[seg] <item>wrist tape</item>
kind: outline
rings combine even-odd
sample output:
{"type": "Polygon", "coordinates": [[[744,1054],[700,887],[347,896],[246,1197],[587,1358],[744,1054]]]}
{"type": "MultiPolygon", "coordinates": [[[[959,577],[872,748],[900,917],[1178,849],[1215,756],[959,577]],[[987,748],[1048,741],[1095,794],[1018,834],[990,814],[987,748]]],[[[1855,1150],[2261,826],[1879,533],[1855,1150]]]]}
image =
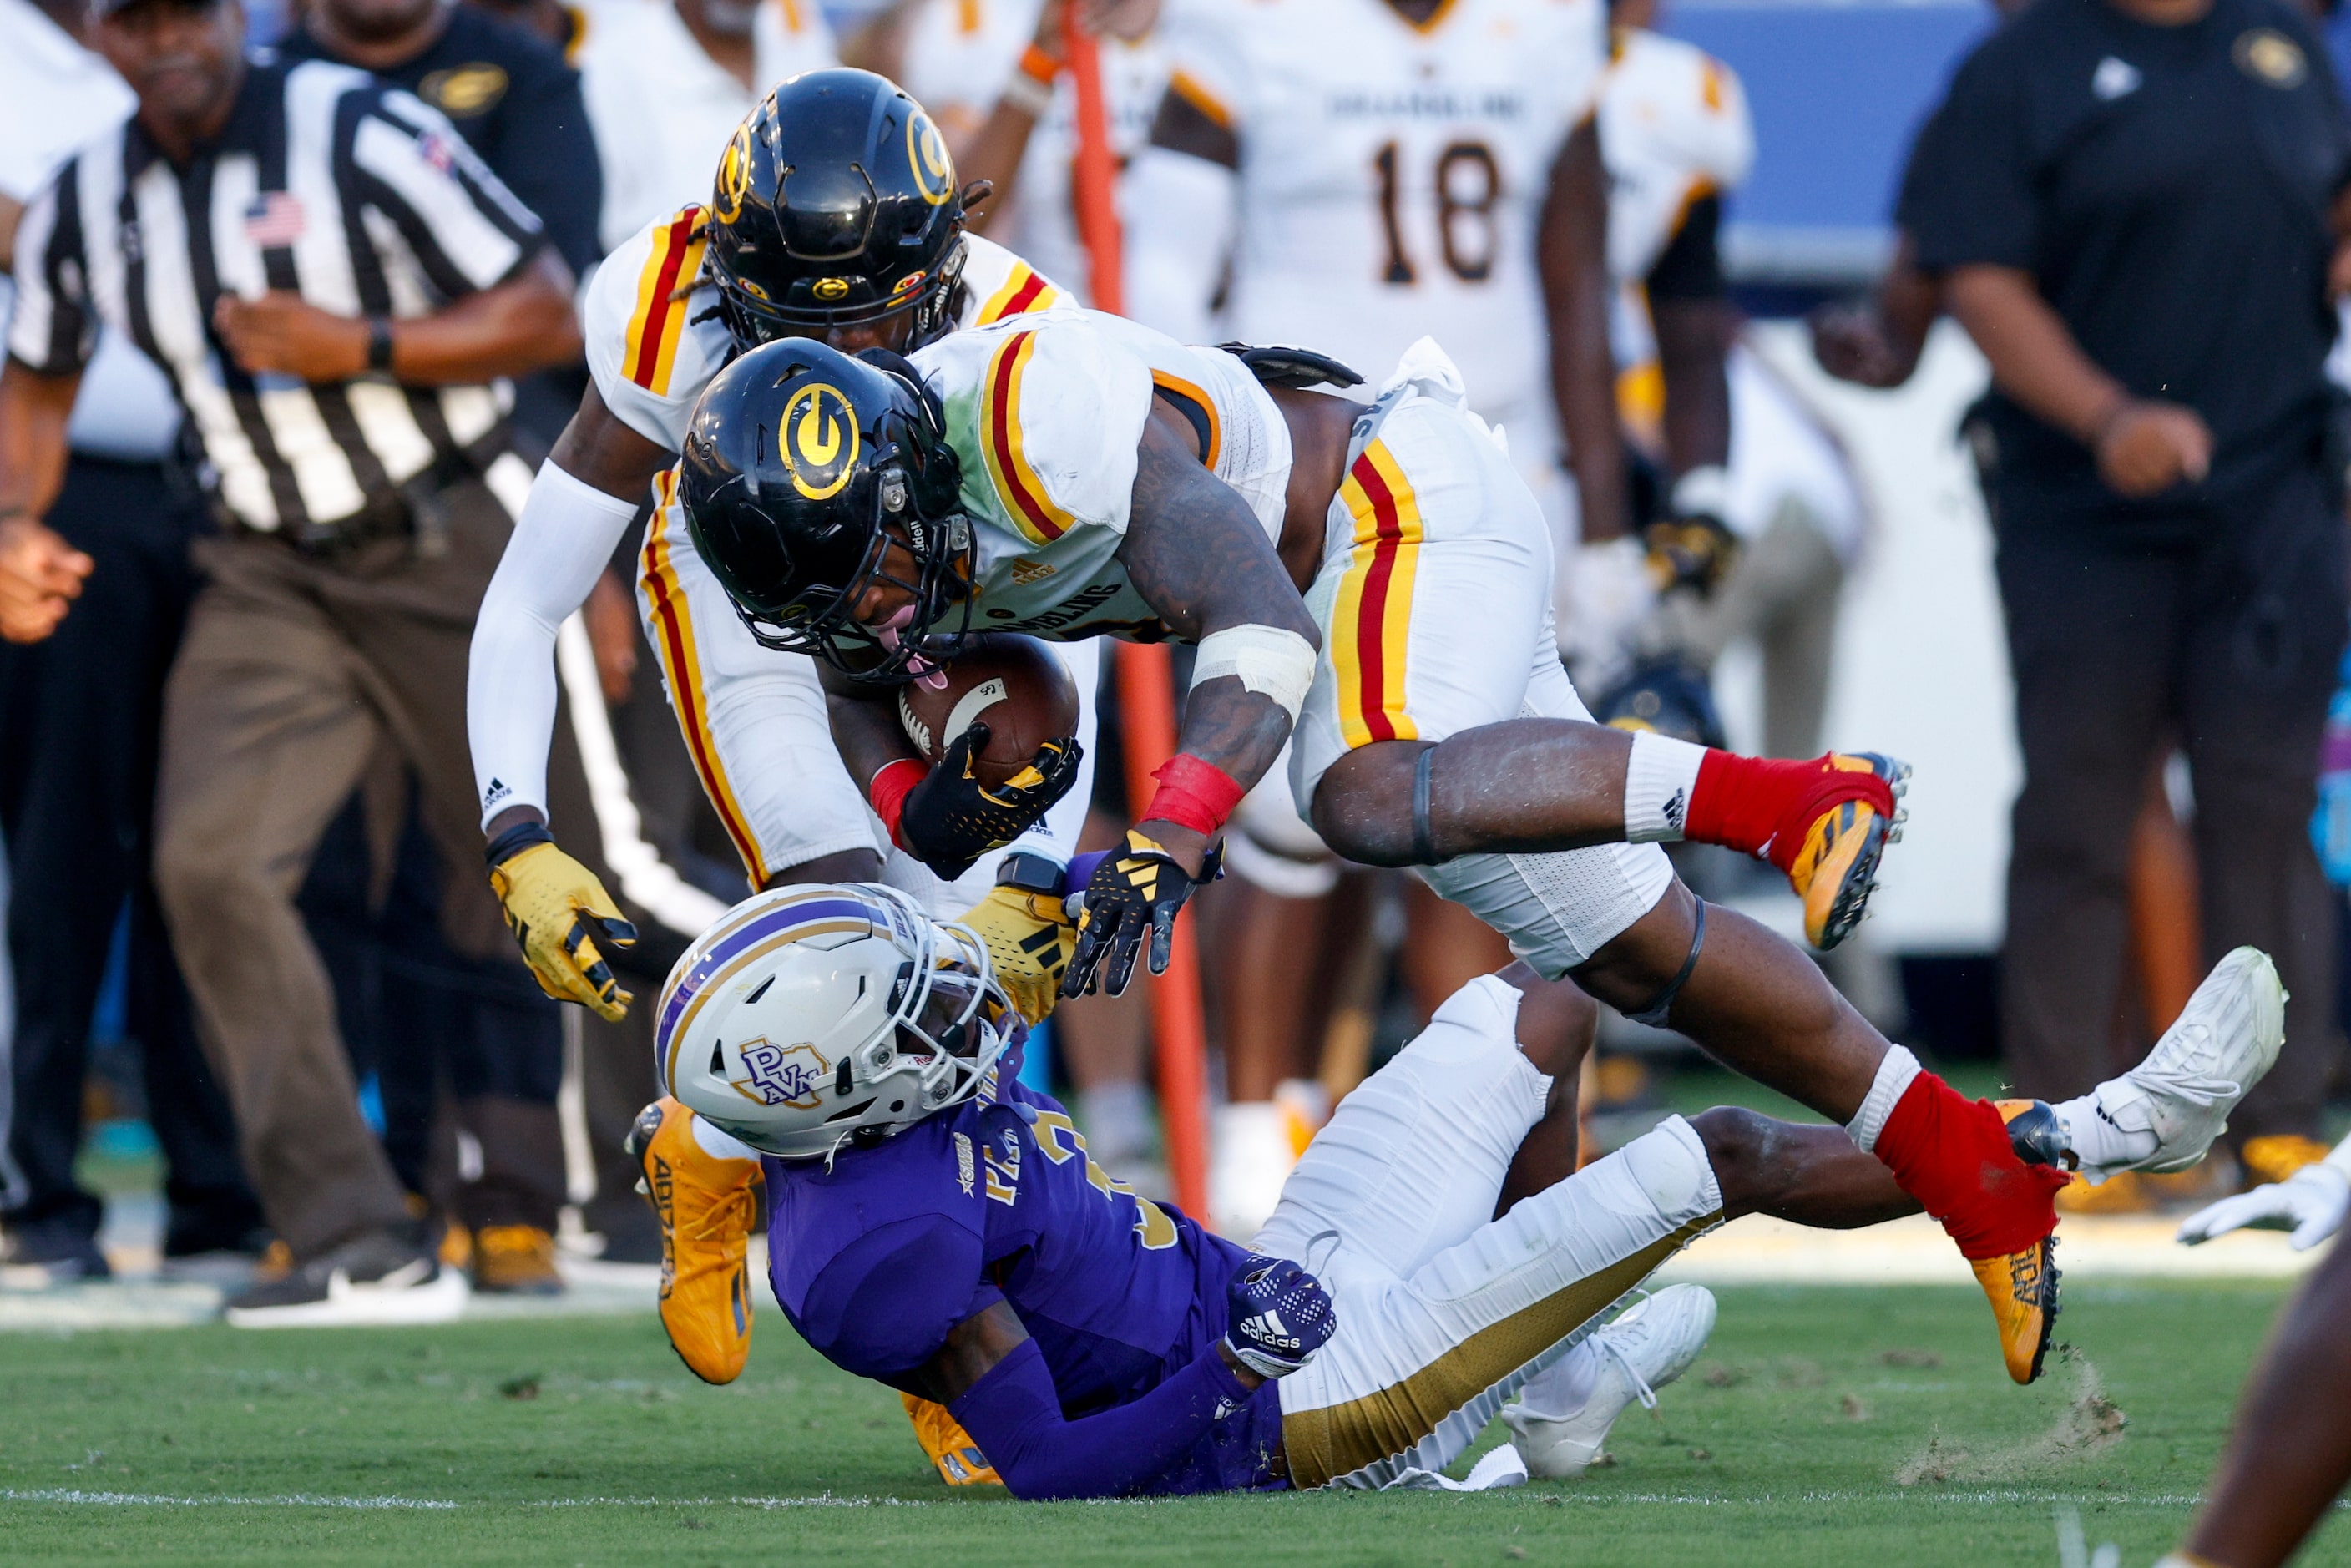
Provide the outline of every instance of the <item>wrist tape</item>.
{"type": "Polygon", "coordinates": [[[1216,631],[1198,642],[1192,686],[1195,691],[1206,681],[1226,676],[1238,677],[1247,691],[1269,696],[1295,721],[1314,676],[1317,654],[1311,644],[1296,632],[1255,623],[1216,631]]]}

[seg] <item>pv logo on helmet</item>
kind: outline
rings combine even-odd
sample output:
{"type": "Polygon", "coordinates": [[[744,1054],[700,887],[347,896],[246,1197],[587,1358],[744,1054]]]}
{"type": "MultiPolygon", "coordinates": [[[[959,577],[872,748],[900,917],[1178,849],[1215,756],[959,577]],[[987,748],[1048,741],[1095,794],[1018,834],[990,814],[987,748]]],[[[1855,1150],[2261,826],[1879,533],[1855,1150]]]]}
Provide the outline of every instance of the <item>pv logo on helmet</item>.
{"type": "Polygon", "coordinates": [[[824,500],[841,491],[853,473],[861,444],[855,414],[843,394],[830,383],[817,382],[800,388],[788,400],[779,423],[778,442],[780,455],[796,490],[809,500],[824,500]]]}
{"type": "Polygon", "coordinates": [[[935,206],[946,204],[955,193],[955,173],[952,158],[944,138],[927,115],[917,110],[907,120],[907,141],[910,164],[918,192],[927,203],[935,206]]]}
{"type": "Polygon", "coordinates": [[[748,1078],[729,1082],[747,1098],[768,1105],[784,1105],[801,1110],[817,1109],[830,1065],[810,1042],[802,1042],[781,1048],[761,1038],[742,1045],[738,1053],[748,1078]]]}

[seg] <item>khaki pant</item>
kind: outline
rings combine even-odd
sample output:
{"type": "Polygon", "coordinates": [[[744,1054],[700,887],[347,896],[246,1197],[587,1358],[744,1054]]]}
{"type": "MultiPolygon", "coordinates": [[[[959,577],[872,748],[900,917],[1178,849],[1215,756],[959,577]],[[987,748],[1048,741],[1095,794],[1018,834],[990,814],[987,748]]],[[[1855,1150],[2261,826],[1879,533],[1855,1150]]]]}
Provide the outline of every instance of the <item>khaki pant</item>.
{"type": "MultiPolygon", "coordinates": [[[[518,959],[486,883],[465,729],[465,669],[475,616],[512,526],[505,509],[477,479],[465,478],[443,492],[449,524],[446,553],[425,557],[406,538],[379,538],[334,559],[304,557],[277,540],[241,532],[199,543],[195,557],[206,578],[166,691],[157,813],[157,883],[207,1050],[236,1114],[243,1156],[269,1222],[300,1260],[407,1217],[402,1187],[360,1116],[327,973],[294,902],[321,834],[352,793],[380,742],[395,749],[419,782],[421,814],[444,860],[442,924],[450,946],[463,955],[518,959]]],[[[566,724],[558,722],[549,773],[552,826],[571,853],[605,874],[579,757],[566,724]]]]}

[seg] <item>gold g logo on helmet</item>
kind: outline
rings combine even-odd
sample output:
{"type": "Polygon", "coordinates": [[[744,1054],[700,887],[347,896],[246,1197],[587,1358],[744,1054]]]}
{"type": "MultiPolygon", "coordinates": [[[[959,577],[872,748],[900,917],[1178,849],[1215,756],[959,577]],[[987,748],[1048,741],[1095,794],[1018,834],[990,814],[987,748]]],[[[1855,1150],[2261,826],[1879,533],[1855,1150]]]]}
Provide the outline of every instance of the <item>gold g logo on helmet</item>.
{"type": "Polygon", "coordinates": [[[907,147],[910,164],[917,190],[927,203],[935,206],[944,204],[952,197],[955,188],[955,173],[952,158],[944,138],[926,113],[917,110],[907,120],[907,147]]]}
{"type": "Polygon", "coordinates": [[[732,223],[739,217],[747,193],[750,175],[752,126],[747,118],[737,130],[723,153],[715,185],[713,216],[721,223],[732,223]]]}
{"type": "Polygon", "coordinates": [[[819,279],[813,286],[812,292],[817,299],[829,303],[837,301],[846,297],[851,290],[851,283],[846,279],[835,277],[819,279]]]}
{"type": "Polygon", "coordinates": [[[830,383],[813,382],[796,391],[786,402],[778,428],[779,453],[796,491],[810,500],[824,500],[841,491],[854,471],[861,440],[853,410],[843,394],[830,383]]]}

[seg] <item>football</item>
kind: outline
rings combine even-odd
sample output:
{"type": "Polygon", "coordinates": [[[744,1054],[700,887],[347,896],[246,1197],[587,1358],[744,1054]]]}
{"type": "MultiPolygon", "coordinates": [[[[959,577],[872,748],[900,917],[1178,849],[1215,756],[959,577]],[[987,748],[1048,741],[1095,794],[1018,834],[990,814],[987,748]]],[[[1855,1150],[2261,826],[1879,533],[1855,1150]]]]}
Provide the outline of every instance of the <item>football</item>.
{"type": "Polygon", "coordinates": [[[1043,742],[1075,735],[1080,713],[1077,691],[1060,656],[1040,640],[1016,632],[982,632],[968,637],[960,654],[946,669],[943,687],[914,682],[899,689],[898,713],[906,736],[925,761],[936,766],[948,746],[976,721],[986,720],[991,737],[975,763],[978,779],[992,786],[1004,782],[1031,759],[1043,742]]]}

